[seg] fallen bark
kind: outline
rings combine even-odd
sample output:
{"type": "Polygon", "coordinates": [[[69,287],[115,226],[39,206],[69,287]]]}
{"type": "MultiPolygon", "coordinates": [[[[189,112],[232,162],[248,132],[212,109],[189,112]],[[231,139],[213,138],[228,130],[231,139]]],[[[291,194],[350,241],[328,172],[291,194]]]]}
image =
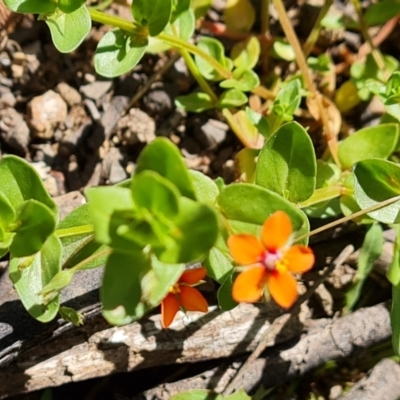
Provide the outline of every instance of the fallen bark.
{"type": "Polygon", "coordinates": [[[374,400],[378,399],[389,400],[396,400],[400,398],[400,365],[391,359],[383,359],[370,371],[368,375],[355,384],[347,394],[339,398],[339,400],[374,400]]]}
{"type": "MultiPolygon", "coordinates": [[[[123,327],[109,327],[99,315],[84,326],[76,329],[69,335],[61,335],[56,339],[40,343],[18,356],[17,360],[4,369],[0,376],[0,398],[46,387],[107,375],[111,373],[129,371],[153,366],[221,358],[253,350],[274,319],[281,314],[277,307],[265,305],[257,306],[242,304],[229,312],[222,312],[212,307],[207,314],[192,313],[184,318],[181,314],[168,330],[162,330],[159,315],[149,317],[123,327]]],[[[269,345],[290,339],[299,335],[302,326],[295,317],[269,345]]]]}
{"type": "MultiPolygon", "coordinates": [[[[327,320],[315,321],[315,327],[310,329],[308,333],[296,343],[289,345],[285,344],[267,350],[263,356],[252,363],[240,379],[236,389],[243,388],[249,393],[262,385],[267,388],[302,375],[330,360],[334,360],[357,355],[357,350],[367,348],[388,338],[391,333],[389,310],[382,304],[362,309],[351,314],[333,321],[327,320]]],[[[236,369],[229,366],[223,372],[219,367],[191,378],[171,383],[166,383],[132,398],[129,400],[167,400],[171,396],[185,390],[194,389],[211,389],[221,393],[235,373],[236,369]]],[[[373,397],[346,397],[340,400],[367,399],[374,399],[381,398],[386,400],[397,399],[400,392],[396,390],[400,385],[400,366],[394,363],[398,367],[387,376],[387,382],[398,395],[394,397],[377,396],[373,397]],[[393,384],[397,378],[397,387],[393,384]]],[[[372,375],[372,379],[377,379],[377,373],[381,374],[382,368],[372,375]]],[[[367,381],[365,384],[361,384],[363,388],[369,386],[367,381]]],[[[384,390],[383,385],[376,390],[384,390]]]]}

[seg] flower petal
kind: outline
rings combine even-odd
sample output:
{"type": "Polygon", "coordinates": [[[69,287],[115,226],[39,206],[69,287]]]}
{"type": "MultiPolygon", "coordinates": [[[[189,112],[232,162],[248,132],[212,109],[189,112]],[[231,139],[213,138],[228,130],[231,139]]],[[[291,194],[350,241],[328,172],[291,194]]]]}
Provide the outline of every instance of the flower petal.
{"type": "Polygon", "coordinates": [[[206,300],[200,292],[196,289],[192,287],[186,286],[181,286],[180,289],[181,290],[180,294],[180,298],[182,305],[186,310],[191,311],[195,311],[208,312],[208,304],[206,300]]]}
{"type": "Polygon", "coordinates": [[[248,265],[253,264],[259,262],[265,250],[262,244],[255,236],[247,234],[239,234],[230,236],[227,241],[228,247],[232,256],[236,263],[243,265],[248,265]]]}
{"type": "Polygon", "coordinates": [[[180,305],[174,294],[170,293],[163,299],[163,300],[161,304],[161,319],[162,327],[164,328],[168,328],[172,322],[174,318],[180,307],[180,305]]]}
{"type": "Polygon", "coordinates": [[[198,283],[201,280],[205,278],[206,274],[206,270],[203,266],[198,268],[190,269],[191,270],[186,270],[181,276],[178,282],[182,282],[191,285],[198,283]]]}
{"type": "Polygon", "coordinates": [[[268,251],[276,251],[284,246],[288,241],[293,231],[292,223],[289,217],[284,211],[278,211],[274,213],[264,222],[262,230],[262,241],[264,245],[268,251]]]}
{"type": "Polygon", "coordinates": [[[237,302],[247,302],[252,303],[258,301],[263,293],[267,277],[267,273],[265,267],[252,267],[240,273],[235,280],[232,289],[232,295],[233,299],[237,302]]]}
{"type": "Polygon", "coordinates": [[[276,271],[268,276],[267,284],[268,290],[271,296],[277,304],[283,308],[290,308],[298,298],[297,283],[295,279],[290,272],[286,272],[280,273],[276,271]]]}
{"type": "Polygon", "coordinates": [[[287,266],[288,270],[294,273],[303,273],[309,270],[313,267],[315,261],[315,257],[312,251],[309,247],[301,245],[294,245],[285,253],[283,258],[284,262],[287,266]]]}

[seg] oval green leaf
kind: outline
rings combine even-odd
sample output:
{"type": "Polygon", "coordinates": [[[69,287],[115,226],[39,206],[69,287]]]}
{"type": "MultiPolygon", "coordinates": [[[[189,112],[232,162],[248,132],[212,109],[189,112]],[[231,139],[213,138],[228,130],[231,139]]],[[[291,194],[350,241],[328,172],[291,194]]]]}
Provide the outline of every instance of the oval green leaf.
{"type": "Polygon", "coordinates": [[[167,179],[178,188],[182,195],[192,199],[196,199],[194,188],[186,166],[178,149],[175,145],[165,138],[156,138],[153,142],[146,146],[139,156],[135,172],[136,175],[145,170],[155,171],[156,172],[167,179]]]}
{"type": "Polygon", "coordinates": [[[96,72],[105,77],[114,78],[128,72],[136,66],[147,49],[148,39],[142,36],[136,35],[129,36],[119,28],[105,34],[98,44],[94,58],[94,63],[96,72]]]}
{"type": "Polygon", "coordinates": [[[298,236],[309,232],[309,223],[307,218],[303,212],[297,207],[274,192],[256,185],[239,183],[241,184],[232,184],[224,188],[218,198],[218,202],[224,215],[230,220],[261,226],[268,217],[276,211],[281,210],[287,213],[290,217],[292,221],[295,235],[298,236]]]}
{"type": "Polygon", "coordinates": [[[28,260],[25,258],[12,258],[10,263],[9,272],[9,276],[15,287],[26,310],[36,319],[41,322],[49,322],[56,316],[59,308],[60,300],[59,295],[53,298],[50,302],[46,303],[44,298],[41,293],[43,289],[61,269],[61,255],[62,249],[60,240],[55,235],[51,235],[47,240],[41,250],[28,260]]]}
{"type": "Polygon", "coordinates": [[[85,5],[82,6],[70,13],[56,13],[45,17],[45,21],[48,26],[49,27],[53,42],[58,51],[62,53],[69,53],[76,49],[83,41],[90,31],[91,27],[91,17],[85,5]]]}
{"type": "Polygon", "coordinates": [[[256,169],[255,180],[257,184],[275,192],[294,203],[302,202],[309,198],[314,192],[316,183],[316,159],[313,145],[309,136],[304,128],[296,122],[290,122],[280,127],[270,138],[265,144],[260,153],[256,169]]]}
{"type": "MultiPolygon", "coordinates": [[[[359,162],[354,166],[355,184],[355,197],[361,209],[365,209],[369,207],[374,206],[383,201],[400,195],[400,166],[394,163],[384,160],[372,159],[359,162]]],[[[367,214],[371,217],[383,223],[396,223],[400,222],[400,200],[390,205],[367,214]]]]}
{"type": "Polygon", "coordinates": [[[170,19],[172,8],[172,0],[154,0],[150,1],[146,0],[135,0],[132,4],[132,14],[136,22],[141,25],[147,27],[150,35],[152,36],[156,36],[162,32],[168,23],[170,19]]]}
{"type": "Polygon", "coordinates": [[[398,141],[399,133],[398,124],[390,123],[382,124],[372,127],[367,127],[356,132],[340,143],[338,154],[340,162],[343,168],[350,168],[356,163],[367,159],[376,158],[385,159],[391,155],[395,149],[398,141]]]}

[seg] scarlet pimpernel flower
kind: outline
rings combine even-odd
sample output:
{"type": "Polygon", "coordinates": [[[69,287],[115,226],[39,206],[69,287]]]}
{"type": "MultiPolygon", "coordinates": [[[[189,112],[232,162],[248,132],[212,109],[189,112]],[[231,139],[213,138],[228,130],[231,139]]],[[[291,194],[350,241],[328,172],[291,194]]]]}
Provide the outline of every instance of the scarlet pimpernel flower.
{"type": "Polygon", "coordinates": [[[235,301],[252,303],[259,300],[266,288],[276,304],[284,308],[290,308],[298,298],[297,281],[292,274],[303,273],[311,269],[315,260],[314,254],[309,247],[302,245],[292,245],[293,235],[292,223],[288,215],[282,211],[276,211],[263,224],[260,241],[256,236],[245,234],[230,235],[227,242],[231,255],[237,264],[244,266],[244,270],[238,276],[233,284],[232,295],[235,301]]]}
{"type": "Polygon", "coordinates": [[[170,287],[169,292],[163,300],[161,304],[162,326],[164,328],[168,328],[172,322],[179,309],[182,308],[186,311],[194,311],[207,312],[208,306],[206,299],[203,296],[197,289],[192,286],[201,283],[201,280],[205,278],[206,274],[205,268],[201,267],[196,269],[187,270],[183,273],[177,283],[170,287]]]}

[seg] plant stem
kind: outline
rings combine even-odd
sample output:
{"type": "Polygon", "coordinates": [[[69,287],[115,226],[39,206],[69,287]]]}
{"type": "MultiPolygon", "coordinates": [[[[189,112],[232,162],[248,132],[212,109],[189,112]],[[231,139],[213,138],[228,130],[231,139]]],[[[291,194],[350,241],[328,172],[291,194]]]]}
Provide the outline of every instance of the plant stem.
{"type": "Polygon", "coordinates": [[[300,236],[295,239],[296,243],[297,242],[314,235],[322,232],[326,230],[339,225],[343,223],[357,218],[390,205],[400,200],[400,196],[395,196],[397,197],[390,198],[367,208],[345,217],[339,219],[307,233],[300,236]]]}
{"type": "Polygon", "coordinates": [[[319,115],[323,125],[325,137],[332,156],[336,164],[340,165],[337,155],[336,137],[332,134],[329,122],[325,110],[321,94],[317,90],[312,79],[307,65],[306,60],[297,37],[293,29],[282,0],[273,0],[275,8],[277,12],[283,30],[296,55],[296,61],[304,78],[305,84],[311,95],[311,100],[314,101],[318,109],[319,115]]]}
{"type": "MultiPolygon", "coordinates": [[[[214,103],[218,103],[218,97],[214,92],[211,87],[201,74],[196,64],[191,56],[187,50],[183,48],[180,48],[179,51],[187,66],[193,76],[200,86],[204,92],[208,94],[214,103]]],[[[172,31],[177,38],[178,33],[176,27],[172,24],[172,31]]]]}
{"type": "Polygon", "coordinates": [[[75,227],[56,230],[55,233],[59,238],[61,238],[79,235],[84,234],[91,234],[95,231],[92,224],[86,224],[88,225],[83,225],[75,227]]]}
{"type": "Polygon", "coordinates": [[[122,18],[105,13],[98,10],[92,7],[88,7],[88,10],[93,21],[98,22],[105,25],[109,25],[131,33],[137,33],[138,28],[142,28],[134,22],[126,20],[122,18]]]}
{"type": "Polygon", "coordinates": [[[383,71],[385,75],[387,75],[385,61],[380,51],[375,47],[371,37],[369,33],[367,25],[366,25],[363,17],[362,10],[360,4],[358,0],[352,0],[352,3],[357,13],[361,31],[364,38],[368,44],[370,48],[371,54],[379,70],[383,71]]]}
{"type": "Polygon", "coordinates": [[[321,9],[313,27],[305,43],[304,42],[303,51],[306,58],[310,53],[314,46],[319,36],[320,31],[321,27],[321,22],[329,10],[329,9],[333,3],[333,0],[326,0],[321,9]]]}

